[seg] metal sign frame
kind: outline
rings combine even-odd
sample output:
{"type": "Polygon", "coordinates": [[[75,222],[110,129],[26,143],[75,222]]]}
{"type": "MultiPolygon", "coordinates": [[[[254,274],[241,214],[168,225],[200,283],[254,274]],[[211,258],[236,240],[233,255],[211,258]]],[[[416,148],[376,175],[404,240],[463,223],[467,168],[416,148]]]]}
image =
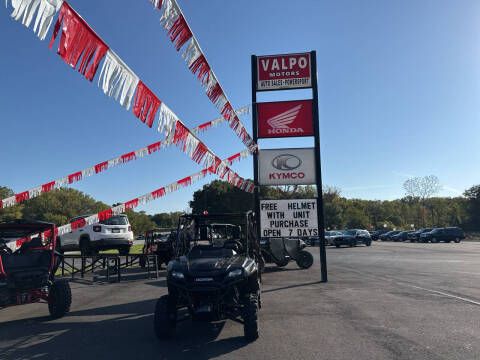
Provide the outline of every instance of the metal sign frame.
{"type": "MultiPolygon", "coordinates": [[[[312,91],[313,111],[314,142],[315,154],[315,168],[316,178],[317,200],[318,207],[317,212],[317,219],[320,244],[319,244],[321,275],[321,282],[328,282],[326,252],[325,225],[322,186],[320,145],[319,124],[318,101],[317,67],[316,56],[316,51],[310,51],[310,57],[311,87],[312,91]]],[[[252,119],[253,139],[257,144],[258,140],[258,125],[256,104],[257,102],[257,80],[258,76],[257,69],[258,57],[252,54],[251,59],[252,76],[251,80],[252,92],[252,119]]],[[[258,153],[253,154],[253,165],[255,189],[254,195],[255,199],[255,214],[257,218],[257,223],[260,224],[260,190],[258,181],[259,177],[258,168],[258,153]]],[[[259,240],[261,237],[260,225],[257,229],[259,240]]],[[[267,91],[281,91],[285,89],[277,89],[275,90],[264,90],[267,91]]]]}

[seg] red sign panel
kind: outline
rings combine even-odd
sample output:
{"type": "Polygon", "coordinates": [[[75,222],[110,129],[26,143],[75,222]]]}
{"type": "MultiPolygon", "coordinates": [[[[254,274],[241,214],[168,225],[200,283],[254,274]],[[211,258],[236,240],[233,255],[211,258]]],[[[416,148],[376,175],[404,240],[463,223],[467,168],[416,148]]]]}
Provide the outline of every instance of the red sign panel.
{"type": "Polygon", "coordinates": [[[257,103],[258,137],[262,138],[283,137],[290,137],[313,136],[314,132],[313,127],[312,100],[297,100],[293,101],[271,102],[257,103]]]}
{"type": "Polygon", "coordinates": [[[311,66],[310,53],[302,53],[298,54],[275,55],[263,56],[257,57],[257,91],[289,89],[304,88],[308,88],[312,86],[311,75],[311,66]]]}

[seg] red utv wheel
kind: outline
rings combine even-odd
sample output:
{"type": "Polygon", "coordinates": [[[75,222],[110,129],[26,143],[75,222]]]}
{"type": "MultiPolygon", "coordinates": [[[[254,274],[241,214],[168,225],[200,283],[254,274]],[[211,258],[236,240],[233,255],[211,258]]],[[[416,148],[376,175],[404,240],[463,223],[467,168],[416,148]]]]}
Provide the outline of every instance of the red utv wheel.
{"type": "Polygon", "coordinates": [[[70,308],[72,300],[71,290],[68,281],[61,279],[63,280],[56,280],[51,286],[49,290],[48,306],[51,317],[55,319],[60,318],[70,311],[70,308]]]}

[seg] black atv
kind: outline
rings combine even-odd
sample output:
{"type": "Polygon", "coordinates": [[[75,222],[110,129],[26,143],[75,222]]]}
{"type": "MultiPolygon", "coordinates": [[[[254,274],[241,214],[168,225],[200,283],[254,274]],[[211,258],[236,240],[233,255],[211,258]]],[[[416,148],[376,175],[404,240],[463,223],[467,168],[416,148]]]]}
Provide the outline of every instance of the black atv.
{"type": "Polygon", "coordinates": [[[54,224],[42,222],[33,222],[17,221],[8,223],[0,223],[0,308],[10,306],[41,302],[46,302],[50,313],[53,318],[63,317],[70,309],[71,301],[71,291],[68,281],[55,279],[55,273],[61,260],[61,254],[57,252],[56,229],[54,224]]]}
{"type": "Polygon", "coordinates": [[[290,260],[294,260],[301,269],[309,269],[313,264],[314,260],[312,254],[305,250],[306,244],[303,240],[299,239],[281,238],[262,238],[260,243],[262,255],[266,263],[274,263],[279,267],[287,266],[290,260]]]}
{"type": "Polygon", "coordinates": [[[176,257],[168,264],[167,275],[168,295],[163,296],[157,301],[154,319],[154,328],[158,339],[165,339],[173,336],[177,322],[189,318],[195,321],[215,321],[229,319],[242,323],[244,327],[244,335],[247,340],[252,341],[258,338],[257,311],[261,305],[260,292],[260,273],[258,264],[260,253],[255,230],[255,220],[252,212],[241,214],[185,215],[180,218],[175,246],[176,257]]]}

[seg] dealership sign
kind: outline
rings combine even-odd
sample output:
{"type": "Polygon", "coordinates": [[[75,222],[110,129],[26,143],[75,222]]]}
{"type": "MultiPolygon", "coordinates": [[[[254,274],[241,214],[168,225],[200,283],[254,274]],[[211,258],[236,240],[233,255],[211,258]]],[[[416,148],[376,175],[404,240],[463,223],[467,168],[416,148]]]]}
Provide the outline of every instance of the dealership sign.
{"type": "Polygon", "coordinates": [[[258,138],[287,137],[313,136],[312,100],[298,100],[294,101],[270,102],[257,103],[258,134],[258,138]]]}
{"type": "Polygon", "coordinates": [[[310,53],[302,53],[298,54],[291,54],[279,55],[261,56],[257,57],[257,91],[272,90],[307,88],[312,87],[311,70],[311,64],[310,53]]]}
{"type": "Polygon", "coordinates": [[[304,185],[315,184],[315,157],[313,148],[294,148],[290,149],[275,149],[261,150],[258,153],[259,179],[259,185],[304,185]]]}
{"type": "Polygon", "coordinates": [[[288,200],[260,200],[260,215],[261,237],[297,237],[318,236],[317,207],[316,199],[292,199],[288,200]]]}

